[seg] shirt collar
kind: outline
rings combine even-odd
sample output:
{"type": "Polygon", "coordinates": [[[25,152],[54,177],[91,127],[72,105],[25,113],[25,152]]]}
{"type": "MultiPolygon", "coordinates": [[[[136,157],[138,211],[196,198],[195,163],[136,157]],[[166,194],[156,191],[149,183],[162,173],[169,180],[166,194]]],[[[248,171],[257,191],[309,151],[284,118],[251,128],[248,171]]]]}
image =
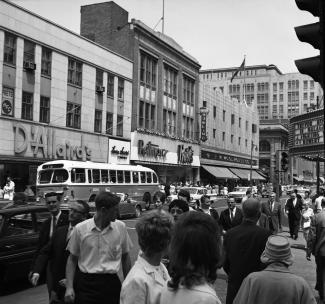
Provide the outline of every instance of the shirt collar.
{"type": "Polygon", "coordinates": [[[102,230],[97,226],[95,222],[94,217],[90,220],[89,224],[90,226],[90,230],[96,230],[102,232],[104,231],[113,229],[112,222],[106,227],[102,230]]]}
{"type": "MultiPolygon", "coordinates": [[[[153,277],[156,282],[162,285],[165,285],[166,281],[158,275],[157,274],[157,268],[161,267],[161,262],[159,266],[156,266],[152,265],[145,260],[139,253],[137,261],[143,268],[145,272],[149,275],[153,277]]],[[[163,272],[165,271],[163,270],[162,270],[163,272]]],[[[164,275],[165,277],[165,274],[164,275]]]]}
{"type": "Polygon", "coordinates": [[[290,273],[290,271],[288,267],[284,264],[279,262],[274,262],[270,264],[266,267],[265,271],[269,271],[282,272],[290,273]]]}
{"type": "MultiPolygon", "coordinates": [[[[56,216],[54,216],[56,219],[56,222],[58,222],[58,220],[62,212],[61,211],[60,209],[59,212],[56,216]]],[[[52,217],[53,217],[53,216],[52,216],[52,217]]]]}

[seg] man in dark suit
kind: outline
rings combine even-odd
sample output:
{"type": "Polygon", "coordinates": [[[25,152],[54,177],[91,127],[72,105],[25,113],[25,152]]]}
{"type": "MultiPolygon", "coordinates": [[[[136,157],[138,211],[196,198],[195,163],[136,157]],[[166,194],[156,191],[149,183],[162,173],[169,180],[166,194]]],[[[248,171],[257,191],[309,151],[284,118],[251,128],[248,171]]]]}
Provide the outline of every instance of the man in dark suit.
{"type": "Polygon", "coordinates": [[[295,192],[293,192],[290,197],[287,201],[285,205],[285,211],[288,216],[289,228],[291,238],[295,239],[295,241],[298,237],[298,233],[301,220],[301,212],[303,208],[302,205],[302,200],[297,197],[295,192]]]}
{"type": "MultiPolygon", "coordinates": [[[[40,230],[39,237],[38,245],[31,268],[30,277],[32,283],[39,280],[39,274],[38,277],[31,274],[35,274],[34,268],[35,266],[35,262],[37,259],[41,249],[46,245],[47,245],[56,229],[61,226],[68,224],[68,214],[61,212],[60,208],[62,195],[55,192],[50,192],[45,195],[46,204],[51,215],[48,219],[44,221],[40,230]]],[[[47,266],[46,273],[46,279],[49,295],[52,289],[52,285],[50,272],[47,266]]]]}
{"type": "Polygon", "coordinates": [[[321,302],[319,303],[324,303],[325,295],[325,235],[325,200],[323,197],[321,204],[322,210],[311,218],[311,227],[307,243],[308,247],[308,251],[312,252],[315,257],[316,267],[316,285],[315,289],[318,290],[321,302]]]}
{"type": "Polygon", "coordinates": [[[270,198],[268,202],[264,202],[262,203],[261,212],[265,214],[267,216],[269,223],[269,229],[273,234],[277,234],[278,232],[282,230],[281,218],[282,214],[281,209],[281,205],[280,203],[275,201],[276,195],[273,191],[270,195],[270,198]]]}
{"type": "Polygon", "coordinates": [[[245,277],[252,272],[258,271],[264,268],[260,261],[260,257],[265,247],[268,238],[271,233],[270,231],[256,225],[261,213],[260,210],[260,202],[254,198],[250,198],[243,203],[243,222],[239,225],[227,231],[224,237],[224,253],[225,259],[223,268],[228,275],[228,284],[227,289],[226,304],[232,304],[233,301],[245,277]]]}
{"type": "Polygon", "coordinates": [[[210,198],[206,195],[202,195],[202,196],[200,199],[200,206],[197,210],[208,214],[212,216],[215,220],[218,225],[219,225],[219,215],[217,211],[213,208],[211,208],[211,203],[210,198]]]}
{"type": "Polygon", "coordinates": [[[65,225],[58,228],[54,233],[49,243],[42,248],[35,263],[33,276],[34,280],[32,282],[34,286],[37,285],[39,275],[45,268],[49,261],[50,271],[52,277],[53,287],[50,298],[50,302],[64,303],[65,285],[65,272],[66,264],[69,253],[66,249],[67,243],[71,235],[74,226],[89,217],[89,205],[84,201],[79,200],[70,202],[69,225],[65,225]]]}
{"type": "Polygon", "coordinates": [[[235,199],[232,197],[228,197],[227,201],[228,205],[228,208],[222,211],[220,215],[219,225],[220,224],[222,231],[223,235],[224,234],[230,229],[241,224],[243,219],[243,215],[242,211],[238,208],[236,208],[236,206],[235,199]]]}

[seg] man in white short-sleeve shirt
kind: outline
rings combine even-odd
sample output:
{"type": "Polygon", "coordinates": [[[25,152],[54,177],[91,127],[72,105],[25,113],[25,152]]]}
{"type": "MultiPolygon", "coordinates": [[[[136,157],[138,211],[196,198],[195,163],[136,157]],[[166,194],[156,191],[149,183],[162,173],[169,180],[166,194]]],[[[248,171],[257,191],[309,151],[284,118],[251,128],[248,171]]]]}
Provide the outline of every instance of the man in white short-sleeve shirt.
{"type": "Polygon", "coordinates": [[[100,192],[95,198],[96,212],[94,217],[79,224],[74,229],[67,247],[70,253],[67,264],[66,272],[67,284],[65,299],[66,302],[82,304],[119,303],[119,299],[121,287],[121,283],[117,275],[122,263],[123,276],[125,277],[129,271],[131,266],[129,251],[132,244],[127,231],[126,226],[122,221],[116,220],[118,214],[120,198],[112,193],[106,192],[100,192]]]}

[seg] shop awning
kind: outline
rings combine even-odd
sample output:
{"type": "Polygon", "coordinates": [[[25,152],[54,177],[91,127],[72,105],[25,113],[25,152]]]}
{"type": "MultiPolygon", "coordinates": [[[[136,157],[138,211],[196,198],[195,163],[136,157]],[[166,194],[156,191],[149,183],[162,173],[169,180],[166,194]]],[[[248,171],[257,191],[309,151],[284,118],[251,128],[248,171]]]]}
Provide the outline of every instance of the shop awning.
{"type": "Polygon", "coordinates": [[[215,176],[216,178],[225,179],[237,179],[239,178],[228,169],[223,167],[202,165],[202,167],[211,174],[215,176]]]}
{"type": "MultiPolygon", "coordinates": [[[[241,179],[243,179],[248,180],[250,176],[250,170],[245,169],[231,168],[230,169],[231,171],[241,179]]],[[[261,175],[256,172],[256,170],[252,170],[252,180],[265,180],[265,178],[261,175]]]]}

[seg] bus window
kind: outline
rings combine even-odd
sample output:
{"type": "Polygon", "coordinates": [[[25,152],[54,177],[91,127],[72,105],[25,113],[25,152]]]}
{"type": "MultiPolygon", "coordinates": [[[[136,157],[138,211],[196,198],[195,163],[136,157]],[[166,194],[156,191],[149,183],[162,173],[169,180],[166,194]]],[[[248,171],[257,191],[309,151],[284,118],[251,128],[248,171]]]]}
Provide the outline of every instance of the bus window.
{"type": "Polygon", "coordinates": [[[123,172],[124,171],[118,170],[117,171],[117,182],[120,183],[124,183],[123,172]]]}
{"type": "Polygon", "coordinates": [[[139,183],[139,177],[138,172],[133,171],[132,173],[133,183],[139,183]]]}
{"type": "Polygon", "coordinates": [[[106,184],[107,183],[109,182],[108,171],[109,170],[101,170],[101,182],[106,184]]]}
{"type": "Polygon", "coordinates": [[[146,172],[146,182],[148,183],[152,183],[152,181],[151,172],[146,172]]]}
{"type": "Polygon", "coordinates": [[[100,170],[98,169],[93,169],[92,171],[93,179],[93,183],[100,183],[100,170]]]}
{"type": "Polygon", "coordinates": [[[87,170],[88,176],[88,183],[92,183],[92,173],[91,169],[89,169],[87,170]]]}
{"type": "Polygon", "coordinates": [[[85,169],[79,168],[73,168],[71,171],[71,182],[74,183],[84,183],[85,181],[85,169]]]}
{"type": "Polygon", "coordinates": [[[145,173],[147,172],[140,172],[140,177],[141,183],[146,183],[146,174],[145,173]]]}
{"type": "Polygon", "coordinates": [[[130,171],[124,171],[125,184],[126,183],[131,183],[131,180],[130,171]]]}
{"type": "Polygon", "coordinates": [[[152,174],[153,178],[153,183],[157,183],[158,181],[157,175],[154,173],[152,174]]]}
{"type": "Polygon", "coordinates": [[[65,182],[67,180],[69,176],[67,170],[63,169],[59,169],[61,170],[54,170],[53,178],[52,179],[52,183],[58,183],[65,182]]]}
{"type": "Polygon", "coordinates": [[[51,182],[51,178],[53,173],[53,170],[42,170],[41,172],[40,170],[39,177],[39,183],[42,184],[50,183],[51,182]]]}
{"type": "Polygon", "coordinates": [[[116,170],[109,170],[110,178],[110,182],[112,183],[116,183],[116,170]]]}

